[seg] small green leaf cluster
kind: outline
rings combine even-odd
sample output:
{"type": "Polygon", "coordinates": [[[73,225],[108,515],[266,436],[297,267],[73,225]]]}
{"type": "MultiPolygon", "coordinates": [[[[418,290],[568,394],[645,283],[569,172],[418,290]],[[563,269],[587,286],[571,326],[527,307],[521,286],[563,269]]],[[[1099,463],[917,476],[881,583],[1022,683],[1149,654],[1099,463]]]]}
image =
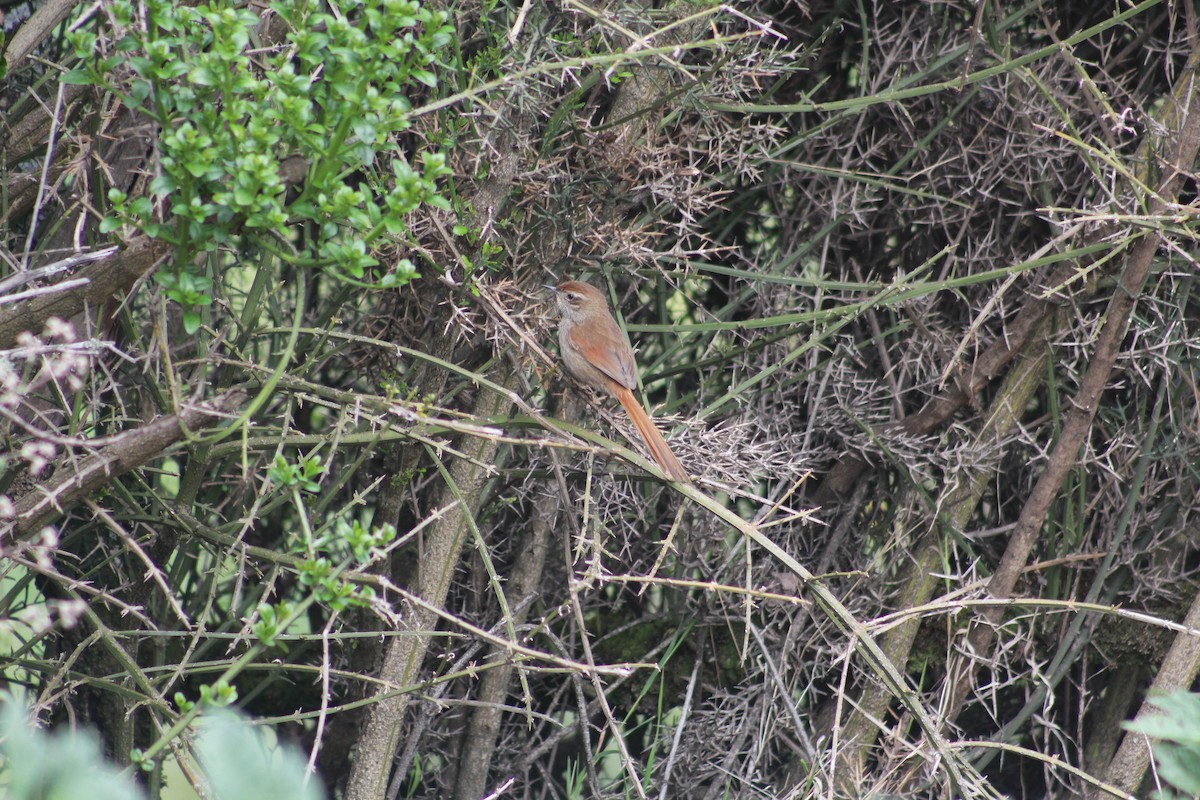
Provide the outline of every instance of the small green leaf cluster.
{"type": "Polygon", "coordinates": [[[193,334],[199,329],[201,322],[199,309],[212,304],[213,300],[211,293],[212,280],[206,276],[187,271],[170,272],[164,271],[157,274],[158,280],[163,287],[168,297],[181,305],[184,310],[183,319],[185,331],[189,334],[193,334]]]}
{"type": "Polygon", "coordinates": [[[1200,695],[1181,690],[1173,693],[1149,699],[1149,703],[1162,710],[1162,714],[1143,715],[1134,721],[1123,724],[1126,729],[1159,740],[1152,747],[1161,779],[1182,794],[1177,795],[1166,788],[1155,794],[1162,800],[1172,800],[1178,796],[1189,797],[1200,796],[1200,695]]]}
{"type": "MultiPolygon", "coordinates": [[[[280,454],[268,470],[269,481],[280,487],[290,489],[304,535],[292,539],[288,550],[303,557],[298,568],[300,583],[311,590],[316,600],[334,611],[341,611],[351,606],[367,606],[374,598],[374,590],[368,586],[357,586],[342,578],[342,573],[351,566],[365,564],[374,559],[396,536],[395,527],[387,523],[372,530],[356,519],[352,520],[339,516],[314,532],[308,521],[309,511],[300,491],[317,494],[320,490],[319,478],[327,471],[317,455],[303,457],[292,463],[280,454]]],[[[259,607],[259,620],[252,629],[265,646],[274,646],[290,609],[284,602],[275,607],[264,604],[259,607]]]]}
{"type": "Polygon", "coordinates": [[[291,614],[291,605],[284,601],[273,605],[264,603],[259,605],[257,609],[259,619],[252,627],[252,631],[264,647],[272,648],[279,644],[278,636],[284,632],[283,621],[291,614]]]}
{"type": "Polygon", "coordinates": [[[380,552],[395,539],[396,531],[393,525],[384,524],[373,530],[362,525],[358,519],[348,522],[342,518],[335,520],[332,530],[315,541],[316,547],[336,554],[339,559],[350,559],[359,564],[365,564],[374,559],[380,552]]]}
{"type": "Polygon", "coordinates": [[[336,611],[341,611],[350,606],[366,606],[375,598],[374,590],[369,586],[357,586],[339,578],[341,570],[334,565],[364,564],[375,558],[381,550],[395,539],[396,533],[394,526],[385,524],[373,530],[362,525],[357,519],[349,523],[340,517],[324,534],[315,538],[312,544],[313,551],[321,554],[307,559],[300,564],[300,582],[314,591],[319,602],[336,611]]]}
{"type": "MultiPolygon", "coordinates": [[[[115,0],[106,4],[112,35],[84,25],[67,34],[80,65],[63,76],[66,83],[100,86],[158,124],[158,173],[150,185],[151,197],[130,198],[114,188],[109,194],[113,215],[101,225],[108,233],[125,224],[177,246],[176,272],[191,270],[192,255],[222,247],[255,245],[297,266],[321,268],[350,283],[362,282],[377,262],[372,249],[380,237],[407,235],[407,216],[424,205],[450,209],[437,184],[450,173],[444,153],[427,151],[413,157],[401,151],[395,135],[409,127],[413,89],[437,86],[438,55],[454,37],[446,12],[427,8],[414,0],[339,0],[325,13],[307,0],[277,0],[270,7],[287,31],[285,44],[255,49],[259,15],[229,0],[211,0],[194,5],[166,0],[115,0]],[[285,180],[285,160],[307,166],[303,180],[285,180]]],[[[195,286],[177,275],[160,277],[173,299],[194,310],[211,301],[209,288],[195,286]]],[[[418,276],[413,262],[404,259],[387,270],[372,270],[371,278],[396,287],[418,276]]]]}
{"type": "MultiPolygon", "coordinates": [[[[213,684],[200,686],[200,705],[204,707],[228,707],[237,701],[238,695],[237,689],[221,678],[213,684]]],[[[190,713],[197,703],[187,699],[181,692],[176,692],[173,700],[179,710],[183,713],[190,713]]]]}
{"type": "Polygon", "coordinates": [[[268,471],[269,480],[274,484],[281,487],[297,487],[312,494],[320,491],[319,478],[326,472],[319,455],[300,458],[296,463],[289,463],[283,455],[277,455],[272,465],[268,471]]]}
{"type": "Polygon", "coordinates": [[[374,597],[374,591],[369,587],[358,587],[340,578],[339,572],[327,557],[308,558],[299,566],[299,576],[301,584],[312,590],[319,602],[334,611],[340,612],[351,606],[367,606],[374,597]]]}
{"type": "Polygon", "coordinates": [[[140,748],[132,748],[130,752],[130,760],[132,765],[144,772],[152,772],[156,765],[155,759],[147,756],[145,752],[140,748]]]}

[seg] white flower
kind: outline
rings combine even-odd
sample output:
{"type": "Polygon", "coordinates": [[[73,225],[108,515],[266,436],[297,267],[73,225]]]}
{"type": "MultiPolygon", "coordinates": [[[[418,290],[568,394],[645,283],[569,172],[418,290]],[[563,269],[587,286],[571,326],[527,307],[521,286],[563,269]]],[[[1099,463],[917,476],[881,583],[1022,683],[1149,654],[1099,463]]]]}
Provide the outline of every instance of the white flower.
{"type": "Polygon", "coordinates": [[[73,628],[78,624],[78,620],[82,617],[86,608],[86,603],[82,600],[69,600],[67,601],[58,601],[57,608],[60,622],[63,627],[68,629],[73,628]]]}
{"type": "Polygon", "coordinates": [[[43,335],[46,339],[51,340],[56,339],[63,343],[73,343],[76,339],[74,327],[69,323],[57,317],[50,317],[45,324],[43,335]]]}
{"type": "Polygon", "coordinates": [[[39,475],[57,455],[57,450],[51,442],[34,440],[26,443],[22,446],[21,457],[29,462],[31,474],[35,476],[39,475]]]}

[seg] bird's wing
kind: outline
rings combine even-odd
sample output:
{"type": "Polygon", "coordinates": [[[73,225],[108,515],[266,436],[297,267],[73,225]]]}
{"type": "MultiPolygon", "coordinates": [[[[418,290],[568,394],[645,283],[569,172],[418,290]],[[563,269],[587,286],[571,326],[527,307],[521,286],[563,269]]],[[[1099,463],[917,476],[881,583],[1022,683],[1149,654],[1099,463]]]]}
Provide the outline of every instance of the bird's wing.
{"type": "Polygon", "coordinates": [[[608,320],[609,325],[593,326],[589,336],[578,326],[571,330],[568,337],[571,343],[587,360],[591,365],[622,386],[631,390],[637,386],[636,368],[630,347],[625,337],[614,321],[608,320]]]}

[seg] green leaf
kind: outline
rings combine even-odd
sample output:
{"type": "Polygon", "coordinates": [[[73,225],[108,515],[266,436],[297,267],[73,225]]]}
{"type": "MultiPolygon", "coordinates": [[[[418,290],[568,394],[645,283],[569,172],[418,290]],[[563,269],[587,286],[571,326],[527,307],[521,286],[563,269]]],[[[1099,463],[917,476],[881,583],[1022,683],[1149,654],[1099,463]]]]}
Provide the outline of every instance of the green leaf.
{"type": "Polygon", "coordinates": [[[305,761],[297,750],[287,745],[268,747],[264,737],[255,727],[231,712],[207,712],[198,723],[197,749],[200,761],[213,795],[221,800],[322,800],[324,794],[317,779],[308,779],[305,761]]]}
{"type": "Polygon", "coordinates": [[[95,82],[92,75],[88,69],[84,67],[78,67],[62,74],[59,79],[60,83],[71,85],[91,85],[95,82]]]}
{"type": "Polygon", "coordinates": [[[1166,743],[1160,743],[1154,750],[1161,777],[1177,789],[1191,796],[1200,796],[1200,748],[1166,743]]]}
{"type": "Polygon", "coordinates": [[[201,64],[190,69],[187,76],[189,81],[194,84],[202,86],[210,86],[218,84],[214,73],[207,65],[201,64]]]}
{"type": "Polygon", "coordinates": [[[1162,777],[1171,785],[1189,795],[1200,796],[1200,695],[1181,690],[1170,694],[1150,698],[1149,703],[1165,712],[1145,715],[1123,725],[1127,730],[1160,740],[1152,748],[1162,777]]]}
{"type": "Polygon", "coordinates": [[[201,703],[207,706],[224,707],[236,702],[238,694],[236,688],[222,678],[213,684],[200,686],[201,703]]]}
{"type": "Polygon", "coordinates": [[[178,189],[178,182],[171,176],[165,173],[159,173],[151,182],[149,188],[150,192],[155,196],[161,198],[166,197],[178,189]]]}
{"type": "Polygon", "coordinates": [[[131,82],[128,95],[128,100],[130,105],[141,106],[152,93],[153,87],[149,81],[142,79],[137,79],[131,82]]]}
{"type": "Polygon", "coordinates": [[[152,772],[156,765],[154,759],[146,758],[143,751],[139,748],[133,748],[130,752],[130,762],[144,772],[152,772]]]}
{"type": "Polygon", "coordinates": [[[1153,738],[1165,739],[1193,745],[1200,746],[1200,696],[1186,691],[1179,691],[1170,694],[1150,698],[1149,703],[1166,713],[1144,715],[1132,722],[1124,724],[1127,730],[1142,733],[1153,738]]]}

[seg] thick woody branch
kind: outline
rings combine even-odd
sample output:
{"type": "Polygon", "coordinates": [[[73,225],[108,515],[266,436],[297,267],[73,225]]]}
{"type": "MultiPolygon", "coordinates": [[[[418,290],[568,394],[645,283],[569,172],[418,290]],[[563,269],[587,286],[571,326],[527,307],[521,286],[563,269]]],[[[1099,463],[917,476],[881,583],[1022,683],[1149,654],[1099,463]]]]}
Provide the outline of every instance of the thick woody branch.
{"type": "Polygon", "coordinates": [[[148,272],[169,249],[169,245],[141,236],[123,250],[112,257],[91,263],[61,277],[61,283],[70,282],[69,289],[59,292],[49,291],[0,310],[0,350],[14,347],[20,333],[40,329],[50,317],[70,318],[84,310],[87,305],[98,305],[117,294],[128,290],[136,280],[148,272]]]}
{"type": "Polygon", "coordinates": [[[34,533],[59,518],[70,508],[116,478],[162,455],[165,450],[185,437],[188,432],[210,427],[231,414],[243,405],[247,396],[244,390],[234,389],[214,400],[188,406],[178,413],[157,419],[140,427],[117,435],[112,442],[95,453],[76,462],[64,461],[50,480],[32,489],[17,500],[15,517],[0,526],[0,540],[17,539],[34,533]]]}
{"type": "Polygon", "coordinates": [[[4,51],[4,56],[8,63],[9,72],[19,70],[28,56],[49,37],[64,19],[79,5],[77,0],[52,0],[43,4],[16,30],[4,51]]]}

